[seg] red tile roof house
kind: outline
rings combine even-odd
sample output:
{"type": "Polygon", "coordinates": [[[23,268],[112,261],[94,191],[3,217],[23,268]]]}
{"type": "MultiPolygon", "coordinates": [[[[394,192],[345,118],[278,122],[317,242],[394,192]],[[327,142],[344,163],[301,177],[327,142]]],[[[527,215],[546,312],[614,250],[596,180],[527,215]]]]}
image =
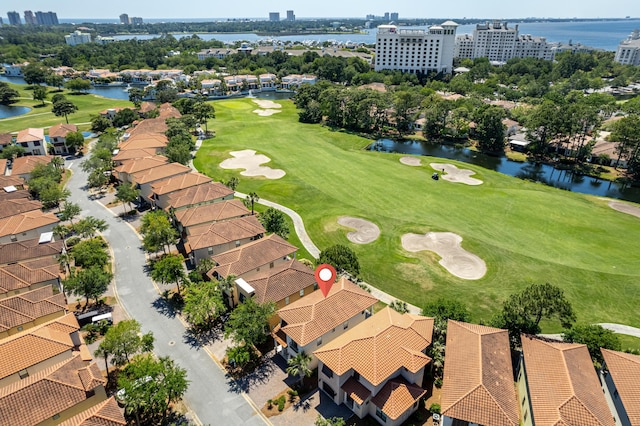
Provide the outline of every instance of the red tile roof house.
{"type": "Polygon", "coordinates": [[[612,414],[607,403],[591,358],[586,345],[545,340],[532,336],[522,335],[522,348],[523,354],[519,368],[518,385],[521,400],[522,424],[526,426],[568,425],[601,426],[615,426],[612,414]]]}
{"type": "Polygon", "coordinates": [[[195,267],[202,259],[211,257],[259,239],[263,237],[266,231],[256,216],[249,215],[228,221],[202,225],[190,228],[190,235],[184,241],[184,248],[190,261],[195,267]]]}
{"type": "Polygon", "coordinates": [[[500,329],[448,320],[443,383],[441,400],[442,426],[467,425],[518,426],[520,422],[512,365],[508,331],[500,329]]]}
{"type": "MultiPolygon", "coordinates": [[[[10,176],[2,174],[0,177],[0,188],[8,188],[10,192],[12,191],[11,186],[15,187],[18,191],[24,189],[25,185],[25,180],[17,176],[10,176]]],[[[26,197],[18,197],[21,198],[31,198],[30,195],[26,197]]],[[[6,190],[2,191],[6,193],[6,190]]],[[[12,192],[17,192],[16,190],[12,192]]]]}
{"type": "Polygon", "coordinates": [[[17,177],[24,179],[24,181],[28,181],[30,178],[30,174],[34,168],[38,165],[43,164],[45,165],[50,163],[54,156],[44,155],[40,155],[38,156],[29,156],[19,157],[14,160],[12,166],[12,170],[11,175],[17,177]]]}
{"type": "Polygon", "coordinates": [[[212,182],[170,193],[166,200],[159,203],[158,206],[166,210],[178,211],[183,209],[205,205],[233,199],[235,192],[219,182],[212,182]]]}
{"type": "Polygon", "coordinates": [[[186,235],[191,233],[187,229],[199,226],[214,223],[226,221],[241,217],[249,216],[251,213],[245,206],[241,200],[235,199],[215,203],[187,208],[182,210],[174,211],[174,219],[180,233],[186,235]]]}
{"type": "Polygon", "coordinates": [[[164,150],[168,143],[168,138],[163,134],[146,133],[142,134],[137,134],[129,138],[118,146],[119,151],[125,151],[133,149],[145,149],[164,150]]]}
{"type": "Polygon", "coordinates": [[[189,167],[176,163],[169,163],[153,168],[137,172],[130,175],[131,181],[140,191],[140,197],[150,204],[153,202],[152,195],[153,195],[152,186],[154,183],[176,176],[189,173],[192,171],[189,167]]]}
{"type": "Polygon", "coordinates": [[[154,157],[159,154],[161,150],[155,149],[131,149],[122,151],[118,149],[114,150],[114,155],[112,159],[116,167],[122,165],[124,161],[128,160],[146,158],[150,157],[154,157]]]}
{"type": "Polygon", "coordinates": [[[49,232],[61,221],[53,214],[37,210],[32,211],[18,214],[11,217],[0,219],[0,244],[39,238],[41,234],[49,232]]]}
{"type": "Polygon", "coordinates": [[[0,300],[9,297],[28,292],[48,286],[56,289],[56,291],[61,291],[59,272],[59,265],[57,261],[52,265],[46,260],[39,260],[26,263],[5,265],[0,267],[0,300]]]}
{"type": "Polygon", "coordinates": [[[37,326],[61,316],[66,313],[66,300],[63,293],[54,293],[53,288],[51,285],[16,295],[8,298],[0,299],[0,339],[7,337],[37,326]]]}
{"type": "Polygon", "coordinates": [[[53,264],[58,264],[57,258],[62,251],[62,241],[56,241],[40,242],[39,238],[27,240],[5,244],[0,244],[0,266],[31,261],[48,259],[53,264]]]}
{"type": "Polygon", "coordinates": [[[54,154],[66,154],[70,153],[70,151],[66,144],[66,138],[69,133],[73,133],[78,131],[77,125],[71,124],[63,124],[65,123],[52,126],[49,130],[49,143],[53,146],[54,154]]]}
{"type": "Polygon", "coordinates": [[[332,287],[326,298],[320,289],[300,299],[277,311],[281,321],[272,333],[278,345],[282,348],[279,352],[287,360],[303,351],[313,358],[308,367],[313,370],[319,364],[314,352],[355,326],[371,316],[373,305],[379,300],[342,276],[332,287]],[[283,333],[286,339],[282,339],[283,333]]]}
{"type": "Polygon", "coordinates": [[[156,182],[151,185],[153,204],[161,208],[167,205],[167,198],[173,193],[192,187],[196,187],[211,182],[211,178],[203,174],[195,172],[188,173],[172,177],[171,178],[156,182]]]}
{"type": "Polygon", "coordinates": [[[130,176],[131,174],[157,167],[168,163],[168,158],[160,155],[156,155],[147,157],[123,160],[120,165],[116,166],[114,169],[114,176],[122,183],[131,183],[130,176]]]}
{"type": "Polygon", "coordinates": [[[16,139],[16,144],[23,147],[28,155],[46,155],[47,153],[44,132],[43,128],[28,128],[18,132],[16,139]]]}
{"type": "Polygon", "coordinates": [[[615,424],[625,426],[640,425],[640,356],[605,349],[601,349],[604,360],[603,366],[600,370],[600,381],[608,404],[614,416],[615,424]]]}
{"type": "Polygon", "coordinates": [[[19,214],[41,209],[43,206],[41,202],[37,200],[33,200],[22,198],[19,199],[5,200],[0,204],[0,219],[13,216],[19,214]]]}
{"type": "Polygon", "coordinates": [[[318,370],[318,387],[330,396],[337,405],[344,404],[360,418],[370,415],[382,425],[400,425],[416,410],[426,392],[422,387],[425,368],[431,360],[425,353],[432,340],[433,319],[412,314],[400,314],[387,306],[367,320],[355,326],[313,353],[319,359],[318,370]]]}
{"type": "Polygon", "coordinates": [[[46,426],[59,424],[106,400],[107,396],[104,387],[106,381],[102,376],[98,367],[95,363],[87,364],[77,355],[10,385],[0,388],[0,414],[3,424],[10,425],[39,425],[46,426]]]}
{"type": "Polygon", "coordinates": [[[0,153],[5,148],[11,144],[13,140],[13,136],[9,133],[0,133],[0,153]]]}

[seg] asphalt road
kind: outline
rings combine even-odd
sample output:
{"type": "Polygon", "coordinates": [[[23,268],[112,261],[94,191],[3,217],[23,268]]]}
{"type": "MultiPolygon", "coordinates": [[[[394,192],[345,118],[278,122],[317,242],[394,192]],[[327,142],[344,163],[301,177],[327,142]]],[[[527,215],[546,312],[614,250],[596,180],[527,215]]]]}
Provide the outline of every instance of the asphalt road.
{"type": "Polygon", "coordinates": [[[155,353],[159,356],[170,356],[181,366],[187,370],[190,384],[184,400],[203,425],[263,425],[267,423],[244,394],[232,390],[224,373],[206,350],[191,344],[185,332],[185,328],[178,318],[168,313],[152,281],[144,269],[146,259],[138,236],[131,227],[96,201],[92,200],[85,188],[87,176],[79,167],[82,158],[68,161],[66,166],[74,172],[66,187],[72,192],[69,201],[79,204],[82,209],[82,216],[92,216],[105,220],[109,227],[103,234],[110,244],[113,251],[115,263],[115,283],[120,302],[128,314],[141,323],[143,332],[152,331],[155,337],[155,353]]]}

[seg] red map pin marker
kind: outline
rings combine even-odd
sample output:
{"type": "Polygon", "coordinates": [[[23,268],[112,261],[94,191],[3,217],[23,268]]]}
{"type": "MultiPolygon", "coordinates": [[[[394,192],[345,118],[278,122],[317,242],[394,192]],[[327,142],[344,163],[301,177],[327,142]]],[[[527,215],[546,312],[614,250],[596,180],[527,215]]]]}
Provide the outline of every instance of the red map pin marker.
{"type": "Polygon", "coordinates": [[[327,296],[330,290],[336,279],[337,274],[335,268],[328,264],[321,264],[316,268],[315,273],[315,278],[325,298],[327,296]]]}

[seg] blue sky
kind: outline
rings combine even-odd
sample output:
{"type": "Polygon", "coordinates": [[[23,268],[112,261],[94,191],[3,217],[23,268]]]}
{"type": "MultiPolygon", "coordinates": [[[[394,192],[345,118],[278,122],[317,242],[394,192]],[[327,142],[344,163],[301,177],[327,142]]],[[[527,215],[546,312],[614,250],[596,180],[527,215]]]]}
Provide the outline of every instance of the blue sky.
{"type": "Polygon", "coordinates": [[[463,0],[436,2],[409,0],[384,1],[378,0],[367,0],[343,1],[331,0],[302,2],[289,0],[278,2],[259,0],[244,0],[238,4],[232,1],[192,0],[185,2],[165,0],[111,0],[104,2],[98,2],[71,0],[1,0],[0,5],[0,14],[6,22],[6,12],[16,10],[22,15],[24,10],[57,12],[60,19],[84,18],[116,18],[122,13],[145,18],[192,18],[267,17],[269,12],[280,12],[282,18],[288,9],[293,9],[297,17],[363,17],[367,14],[381,15],[385,12],[398,12],[401,17],[430,18],[492,18],[557,17],[561,18],[574,17],[588,18],[603,17],[640,17],[640,0],[610,0],[606,2],[591,0],[544,0],[512,2],[489,0],[484,1],[472,0],[463,0]]]}

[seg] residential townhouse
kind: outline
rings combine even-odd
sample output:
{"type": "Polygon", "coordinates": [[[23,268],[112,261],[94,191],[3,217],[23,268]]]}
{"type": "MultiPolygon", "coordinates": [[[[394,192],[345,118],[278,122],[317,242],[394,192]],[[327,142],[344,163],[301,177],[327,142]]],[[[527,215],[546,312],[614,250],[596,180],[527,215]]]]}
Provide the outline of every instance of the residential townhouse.
{"type": "Polygon", "coordinates": [[[130,175],[142,171],[154,168],[168,163],[168,158],[161,155],[148,156],[150,157],[128,159],[120,162],[120,164],[114,168],[114,175],[121,183],[131,183],[130,175]]]}
{"type": "Polygon", "coordinates": [[[187,236],[188,232],[187,229],[193,227],[214,223],[222,222],[241,217],[250,216],[250,212],[240,199],[232,199],[219,202],[181,209],[174,211],[174,220],[180,233],[187,236]]]}
{"type": "Polygon", "coordinates": [[[209,177],[200,173],[191,171],[190,173],[182,174],[163,180],[155,182],[151,186],[153,204],[160,208],[166,207],[169,196],[173,193],[186,189],[209,183],[213,180],[209,177]]]}
{"type": "Polygon", "coordinates": [[[138,149],[162,151],[165,149],[168,143],[168,139],[165,134],[151,133],[137,133],[130,136],[118,145],[118,149],[122,151],[138,149]]]}
{"type": "Polygon", "coordinates": [[[208,58],[212,58],[223,59],[227,56],[237,53],[237,50],[233,49],[223,48],[213,48],[211,49],[203,49],[197,53],[198,60],[204,61],[208,58]]]}
{"type": "Polygon", "coordinates": [[[501,329],[449,320],[447,328],[446,346],[443,383],[441,400],[442,426],[466,426],[481,425],[504,426],[519,426],[520,420],[511,357],[508,332],[501,329]]]}
{"type": "Polygon", "coordinates": [[[22,62],[24,63],[16,64],[3,64],[4,71],[6,76],[15,77],[23,77],[23,73],[22,71],[25,66],[29,65],[29,62],[22,62]]]}
{"type": "Polygon", "coordinates": [[[63,123],[52,126],[49,130],[49,143],[53,146],[54,154],[66,154],[70,153],[69,148],[66,143],[66,139],[68,134],[77,132],[78,130],[77,126],[73,124],[65,124],[63,123]]]}
{"type": "Polygon", "coordinates": [[[325,298],[322,291],[318,290],[280,309],[277,313],[281,320],[280,324],[275,327],[272,334],[281,349],[279,353],[287,360],[303,351],[312,357],[309,368],[314,370],[318,365],[318,358],[314,355],[315,351],[371,316],[373,305],[379,300],[344,277],[336,281],[325,298]]]}
{"type": "Polygon", "coordinates": [[[54,293],[52,285],[41,288],[2,299],[0,299],[0,340],[23,331],[40,325],[66,314],[66,300],[64,294],[60,292],[54,293]]]}
{"type": "Polygon", "coordinates": [[[17,177],[22,178],[26,183],[30,179],[30,175],[34,168],[39,165],[45,165],[49,164],[54,157],[47,155],[40,155],[36,156],[27,156],[19,157],[13,160],[11,175],[17,177]]]}
{"type": "Polygon", "coordinates": [[[39,238],[35,238],[6,244],[0,244],[0,266],[26,262],[43,260],[48,261],[54,264],[58,263],[57,259],[62,251],[63,245],[62,241],[51,241],[41,242],[39,238]]]}
{"type": "Polygon", "coordinates": [[[56,291],[61,291],[59,276],[59,264],[56,262],[52,264],[48,259],[43,259],[30,262],[0,266],[0,300],[4,298],[9,297],[34,290],[49,286],[55,287],[56,291]]]}
{"type": "Polygon", "coordinates": [[[263,91],[273,91],[277,89],[277,79],[276,75],[269,73],[264,73],[266,74],[261,74],[259,75],[260,85],[260,89],[263,91]]]}
{"type": "Polygon", "coordinates": [[[13,135],[9,133],[0,133],[0,152],[13,143],[13,135]]]}
{"type": "MultiPolygon", "coordinates": [[[[6,200],[23,199],[31,199],[31,194],[26,190],[21,190],[12,185],[7,187],[0,187],[0,203],[6,200]]],[[[23,182],[25,180],[20,180],[23,182]]]]}
{"type": "Polygon", "coordinates": [[[565,424],[574,425],[613,426],[615,422],[604,395],[590,355],[586,345],[560,342],[526,335],[522,335],[522,353],[517,378],[522,416],[522,424],[526,426],[541,426],[565,424]]]}
{"type": "Polygon", "coordinates": [[[606,349],[601,349],[604,361],[599,373],[600,382],[610,409],[613,414],[616,425],[627,426],[640,425],[640,356],[606,349]]]}
{"type": "Polygon", "coordinates": [[[65,421],[59,424],[59,426],[126,426],[127,423],[122,414],[114,397],[111,397],[106,400],[95,405],[87,409],[65,421]]]}
{"type": "Polygon", "coordinates": [[[33,200],[25,198],[17,198],[19,199],[6,200],[0,204],[0,219],[10,217],[19,214],[33,211],[42,209],[42,203],[37,200],[33,200]]]}
{"type": "Polygon", "coordinates": [[[16,144],[24,148],[27,155],[46,155],[47,153],[44,132],[44,130],[40,128],[28,128],[18,132],[16,139],[16,144]]]}
{"type": "MultiPolygon", "coordinates": [[[[0,188],[6,189],[3,192],[16,192],[12,189],[19,190],[25,189],[25,180],[20,177],[16,176],[4,175],[0,175],[0,188]]],[[[30,197],[21,197],[13,198],[11,199],[26,198],[31,198],[30,197]]],[[[6,165],[6,159],[5,162],[6,165]]]]}
{"type": "Polygon", "coordinates": [[[427,393],[422,387],[425,367],[432,361],[425,353],[432,340],[433,319],[411,314],[401,314],[387,306],[367,320],[355,326],[313,353],[319,359],[318,370],[318,385],[337,405],[344,404],[360,418],[370,415],[382,425],[400,425],[417,409],[422,397],[427,393]]]}
{"type": "Polygon", "coordinates": [[[39,238],[41,234],[50,232],[60,221],[53,213],[45,213],[38,210],[22,213],[13,216],[0,219],[0,244],[39,238]]]}
{"type": "Polygon", "coordinates": [[[159,154],[160,150],[158,149],[134,149],[122,150],[116,149],[114,151],[114,155],[112,159],[116,167],[122,165],[124,161],[136,159],[140,159],[145,158],[154,157],[159,154]]]}
{"type": "Polygon", "coordinates": [[[130,175],[131,183],[137,186],[140,191],[140,195],[147,203],[152,204],[152,193],[153,195],[152,186],[153,183],[167,179],[171,177],[189,173],[192,171],[189,167],[176,163],[169,163],[153,168],[137,172],[130,175]]]}
{"type": "Polygon", "coordinates": [[[286,90],[293,90],[303,84],[309,84],[314,85],[317,81],[317,77],[314,75],[306,75],[293,74],[282,77],[281,82],[281,89],[286,90]]]}
{"type": "Polygon", "coordinates": [[[227,221],[201,225],[189,229],[189,234],[184,240],[184,247],[190,262],[195,266],[203,259],[212,257],[259,239],[263,237],[266,231],[256,216],[249,215],[227,221]]]}
{"type": "MultiPolygon", "coordinates": [[[[240,278],[236,281],[236,290],[240,298],[253,297],[257,303],[262,304],[271,302],[275,303],[276,311],[312,293],[318,288],[313,271],[310,267],[292,258],[286,262],[246,279],[240,278]]],[[[280,317],[276,314],[269,319],[269,329],[273,330],[280,322],[280,317]]]]}
{"type": "Polygon", "coordinates": [[[177,212],[184,209],[216,203],[233,199],[235,192],[221,183],[217,182],[212,182],[170,193],[166,200],[166,204],[163,208],[166,210],[170,210],[177,212]]]}

